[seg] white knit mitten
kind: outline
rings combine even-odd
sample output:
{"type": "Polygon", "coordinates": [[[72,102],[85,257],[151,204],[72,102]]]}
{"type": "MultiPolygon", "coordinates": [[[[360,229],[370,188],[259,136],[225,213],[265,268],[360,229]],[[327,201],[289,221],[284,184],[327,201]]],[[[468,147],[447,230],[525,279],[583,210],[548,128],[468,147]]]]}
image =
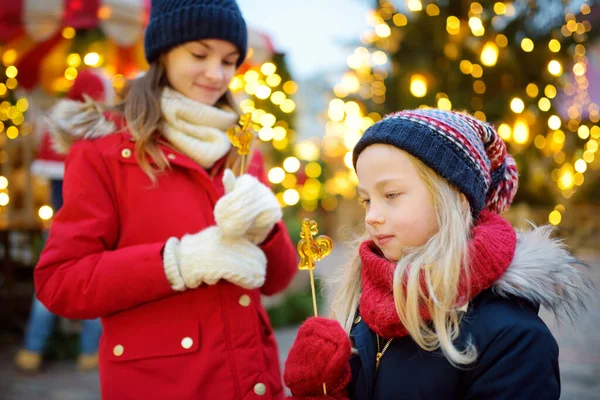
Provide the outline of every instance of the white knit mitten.
{"type": "Polygon", "coordinates": [[[223,181],[226,193],[215,205],[214,214],[217,225],[228,235],[246,236],[253,243],[258,244],[263,242],[275,224],[281,220],[282,216],[281,206],[272,191],[253,176],[245,174],[236,179],[231,170],[227,169],[224,174],[223,181]]]}
{"type": "Polygon", "coordinates": [[[163,263],[166,275],[173,289],[180,291],[190,288],[196,288],[202,284],[214,284],[222,278],[246,289],[253,289],[261,287],[264,283],[266,271],[266,256],[260,248],[241,236],[232,237],[223,234],[219,227],[213,226],[195,234],[186,235],[180,240],[173,237],[166,242],[163,254],[163,263]]]}

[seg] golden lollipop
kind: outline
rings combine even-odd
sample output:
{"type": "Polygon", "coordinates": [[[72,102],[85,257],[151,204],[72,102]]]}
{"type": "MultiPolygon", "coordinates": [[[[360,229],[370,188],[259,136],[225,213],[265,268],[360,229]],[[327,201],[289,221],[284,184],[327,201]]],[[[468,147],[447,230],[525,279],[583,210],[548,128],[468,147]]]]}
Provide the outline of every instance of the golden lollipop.
{"type": "Polygon", "coordinates": [[[233,146],[238,149],[238,153],[241,157],[240,175],[244,174],[245,172],[247,157],[250,152],[251,145],[254,138],[254,132],[252,118],[251,120],[252,114],[247,112],[240,117],[239,124],[232,127],[227,130],[227,136],[233,146]]]}
{"type": "MultiPolygon", "coordinates": [[[[309,270],[310,276],[314,313],[315,316],[318,316],[313,272],[316,263],[331,253],[333,247],[333,243],[332,239],[324,235],[320,235],[315,240],[314,236],[318,234],[318,227],[315,221],[305,218],[302,223],[302,227],[300,235],[301,239],[297,246],[297,251],[301,258],[298,268],[301,270],[309,270]]],[[[327,384],[323,383],[324,394],[327,394],[326,385],[327,384]]]]}

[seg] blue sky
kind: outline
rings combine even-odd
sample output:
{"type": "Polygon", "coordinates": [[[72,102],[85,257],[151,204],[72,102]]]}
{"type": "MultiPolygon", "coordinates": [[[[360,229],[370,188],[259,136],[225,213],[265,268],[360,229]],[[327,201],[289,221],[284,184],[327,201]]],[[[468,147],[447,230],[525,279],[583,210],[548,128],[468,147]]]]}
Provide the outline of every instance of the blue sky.
{"type": "Polygon", "coordinates": [[[270,36],[277,50],[286,53],[288,64],[295,79],[305,79],[324,70],[345,69],[347,57],[352,53],[353,48],[345,47],[344,43],[358,42],[363,31],[368,28],[366,16],[372,1],[360,0],[237,0],[248,25],[270,36]]]}

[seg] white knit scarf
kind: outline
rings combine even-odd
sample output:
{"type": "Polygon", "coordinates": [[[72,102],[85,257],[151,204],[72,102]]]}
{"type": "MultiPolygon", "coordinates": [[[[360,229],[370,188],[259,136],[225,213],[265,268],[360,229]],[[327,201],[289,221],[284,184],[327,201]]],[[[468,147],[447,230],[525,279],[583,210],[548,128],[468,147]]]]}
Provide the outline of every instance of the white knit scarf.
{"type": "Polygon", "coordinates": [[[211,168],[215,162],[225,155],[231,146],[225,131],[238,120],[238,115],[234,112],[206,105],[191,99],[168,87],[163,90],[161,101],[162,110],[165,121],[163,132],[168,141],[180,151],[197,162],[204,168],[211,168]]]}

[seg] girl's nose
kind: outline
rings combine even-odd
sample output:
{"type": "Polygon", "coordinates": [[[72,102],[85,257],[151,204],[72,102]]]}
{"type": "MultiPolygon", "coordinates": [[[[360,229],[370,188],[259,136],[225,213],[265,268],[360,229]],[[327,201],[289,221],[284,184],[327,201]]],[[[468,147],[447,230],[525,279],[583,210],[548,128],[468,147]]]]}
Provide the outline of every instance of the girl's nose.
{"type": "Polygon", "coordinates": [[[207,64],[205,74],[208,78],[215,81],[219,81],[223,79],[223,67],[221,63],[221,62],[212,61],[207,64]]]}
{"type": "Polygon", "coordinates": [[[365,222],[371,225],[378,224],[380,224],[384,222],[384,218],[377,208],[372,205],[371,205],[368,210],[365,217],[365,222]]]}

